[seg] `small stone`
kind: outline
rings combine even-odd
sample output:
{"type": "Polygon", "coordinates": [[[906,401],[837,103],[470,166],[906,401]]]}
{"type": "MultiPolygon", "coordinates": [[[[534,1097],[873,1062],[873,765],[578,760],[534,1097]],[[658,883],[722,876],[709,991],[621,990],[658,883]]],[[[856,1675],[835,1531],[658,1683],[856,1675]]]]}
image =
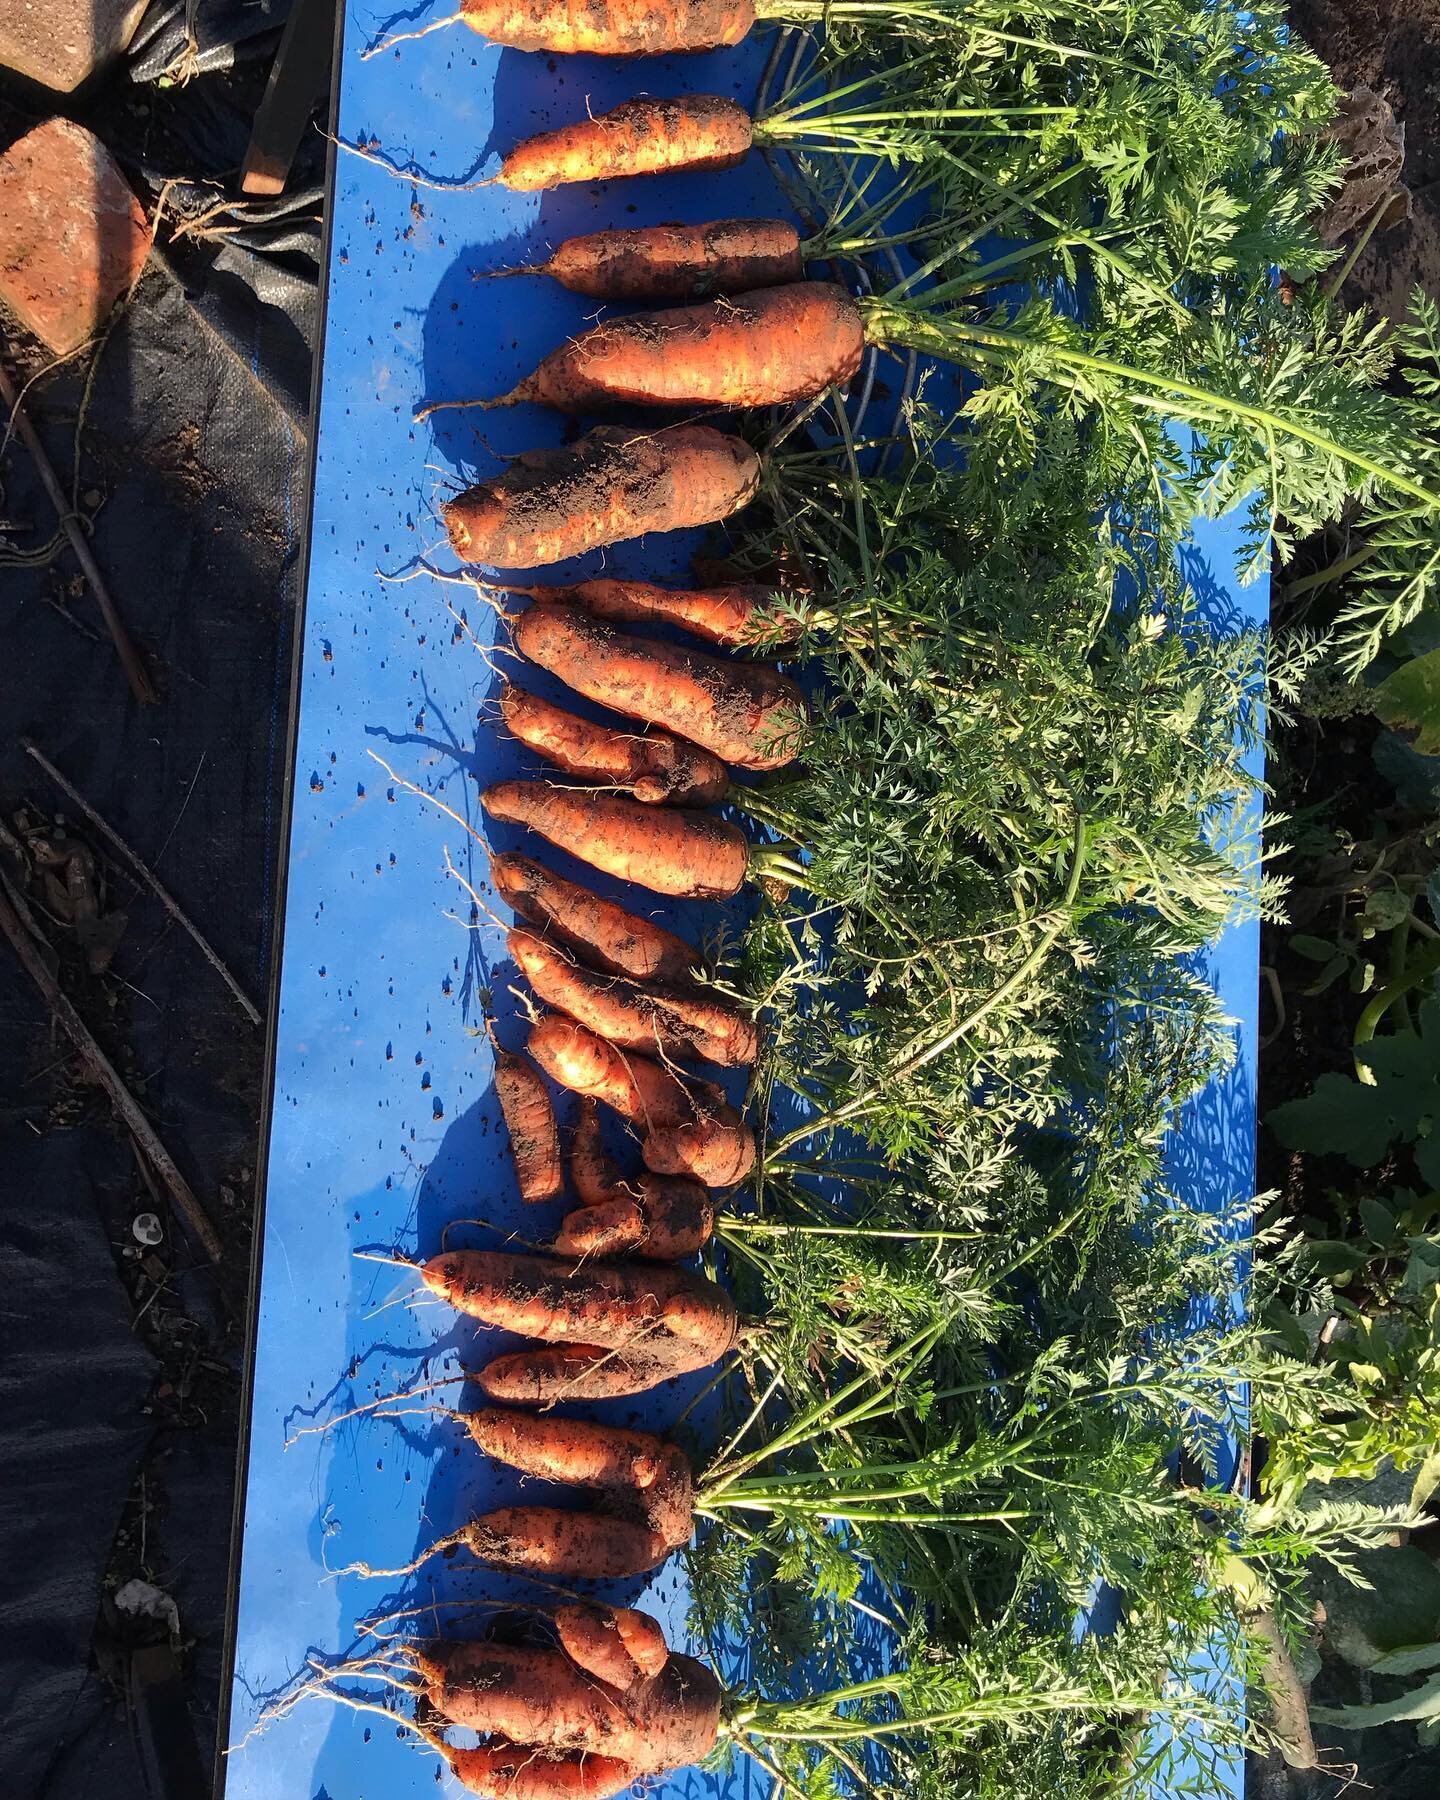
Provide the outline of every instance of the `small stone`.
{"type": "Polygon", "coordinates": [[[149,0],[6,0],[0,7],[0,63],[58,92],[68,93],[127,48],[149,0]]]}
{"type": "Polygon", "coordinates": [[[94,334],[143,267],[151,242],[147,221],[112,156],[94,135],[70,121],[54,118],[34,129],[0,157],[0,299],[57,354],[69,353],[94,334]]]}

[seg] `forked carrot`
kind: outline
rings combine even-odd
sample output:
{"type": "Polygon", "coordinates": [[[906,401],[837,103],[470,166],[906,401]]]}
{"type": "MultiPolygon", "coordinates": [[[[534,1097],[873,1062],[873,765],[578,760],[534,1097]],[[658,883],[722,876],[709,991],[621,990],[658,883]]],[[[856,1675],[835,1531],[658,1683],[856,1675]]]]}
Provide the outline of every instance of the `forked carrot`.
{"type": "Polygon", "coordinates": [[[557,1254],[578,1259],[632,1255],[664,1262],[680,1261],[700,1251],[713,1233],[714,1207],[704,1187],[688,1179],[668,1179],[646,1173],[636,1181],[639,1197],[584,1207],[566,1216],[552,1247],[557,1254]]]}
{"type": "Polygon", "coordinates": [[[729,775],[722,762],[699,747],[657,730],[638,732],[595,723],[567,711],[508,682],[501,692],[501,714],[511,732],[548,762],[574,776],[606,784],[648,805],[665,804],[704,806],[720,802],[729,787],[729,775]]]}
{"type": "Polygon", "coordinates": [[[668,1660],[669,1651],[658,1624],[648,1615],[629,1608],[610,1608],[581,1603],[572,1603],[555,1607],[553,1617],[559,1644],[578,1666],[622,1692],[658,1674],[668,1660]]]}

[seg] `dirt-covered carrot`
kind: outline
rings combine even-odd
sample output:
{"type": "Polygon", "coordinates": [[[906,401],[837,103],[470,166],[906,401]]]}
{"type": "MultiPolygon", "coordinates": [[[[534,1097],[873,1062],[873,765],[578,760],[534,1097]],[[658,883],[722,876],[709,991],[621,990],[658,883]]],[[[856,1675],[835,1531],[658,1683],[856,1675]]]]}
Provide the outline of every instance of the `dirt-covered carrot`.
{"type": "Polygon", "coordinates": [[[668,1660],[669,1651],[657,1622],[648,1615],[631,1608],[611,1608],[582,1603],[570,1603],[554,1608],[553,1619],[560,1645],[576,1664],[609,1685],[623,1691],[658,1674],[668,1660]]]}
{"type": "Polygon", "coordinates": [[[560,346],[510,392],[483,405],[494,406],[531,402],[571,414],[601,411],[623,405],[753,407],[789,403],[848,383],[860,368],[867,344],[863,316],[853,297],[835,283],[802,281],[694,305],[606,320],[560,346]]]}
{"type": "Polygon", "coordinates": [[[625,101],[610,110],[524,139],[504,157],[497,182],[515,192],[543,191],[563,185],[682,170],[698,172],[731,168],[743,161],[752,147],[753,128],[750,116],[735,100],[713,95],[688,95],[669,99],[641,97],[625,101]]]}
{"type": "Polygon", "coordinates": [[[642,982],[654,982],[672,989],[689,985],[700,965],[700,954],[679,936],[553,873],[537,861],[519,853],[510,852],[491,856],[490,874],[497,893],[521,917],[559,939],[592,966],[642,982]]]}
{"type": "Polygon", "coordinates": [[[390,35],[364,55],[371,56],[460,22],[495,44],[519,50],[623,57],[666,55],[731,47],[741,42],[756,23],[755,0],[672,0],[662,7],[653,0],[463,0],[459,11],[414,31],[390,35]]]}
{"type": "Polygon", "coordinates": [[[420,1266],[427,1287],[458,1310],[485,1323],[560,1349],[552,1352],[539,1347],[498,1357],[479,1371],[475,1379],[492,1400],[542,1403],[639,1393],[671,1377],[711,1365],[731,1348],[739,1321],[729,1295],[702,1277],[661,1264],[589,1263],[504,1252],[447,1251],[420,1266]]]}
{"type": "Polygon", "coordinates": [[[628,1763],[589,1751],[554,1752],[514,1744],[494,1735],[483,1744],[459,1749],[440,1742],[453,1776],[465,1791],[488,1800],[610,1800],[633,1787],[642,1779],[639,1771],[628,1763]]]}
{"type": "Polygon", "coordinates": [[[626,1181],[605,1151],[597,1102],[593,1097],[584,1096],[580,1099],[576,1122],[571,1138],[568,1162],[571,1184],[576,1197],[586,1208],[633,1204],[638,1197],[638,1190],[626,1181]]]}
{"type": "Polygon", "coordinates": [[[674,224],[635,228],[614,228],[576,236],[563,241],[544,262],[525,269],[504,270],[500,274],[546,274],[571,292],[606,301],[695,301],[723,294],[743,293],[802,279],[803,265],[800,235],[790,222],[777,219],[723,219],[700,225],[674,224]]]}
{"type": "Polygon", "coordinates": [[[453,1724],[546,1749],[600,1751],[625,1762],[644,1774],[700,1763],[715,1746],[723,1690],[707,1668],[687,1656],[672,1652],[656,1675],[640,1679],[621,1693],[578,1667],[564,1650],[473,1641],[440,1640],[410,1647],[411,1659],[426,1687],[431,1705],[453,1724]]]}
{"type": "Polygon", "coordinates": [[[564,1178],[558,1127],[551,1099],[542,1077],[525,1058],[496,1047],[494,1065],[496,1089],[510,1138],[510,1146],[522,1201],[537,1204],[555,1199],[563,1192],[564,1178]]]}
{"type": "Polygon", "coordinates": [[[675,1074],[647,1057],[624,1052],[569,1019],[551,1013],[531,1027],[527,1047],[541,1068],[563,1087],[602,1102],[646,1132],[693,1122],[703,1109],[720,1104],[717,1093],[698,1084],[682,1082],[675,1074]]]}
{"type": "Polygon", "coordinates": [[[742,1181],[754,1165],[755,1135],[718,1089],[705,1082],[682,1081],[667,1068],[645,1056],[620,1050],[581,1026],[552,1014],[533,1025],[527,1045],[536,1062],[561,1085],[604,1102],[638,1126],[642,1133],[642,1155],[647,1167],[655,1174],[688,1176],[706,1186],[727,1187],[742,1181]]]}
{"type": "Polygon", "coordinates": [[[582,1208],[566,1216],[552,1247],[557,1254],[578,1259],[632,1255],[664,1262],[679,1261],[698,1252],[713,1234],[714,1208],[707,1191],[696,1182],[682,1179],[665,1179],[648,1173],[636,1182],[642,1197],[582,1208]]]}
{"type": "Polygon", "coordinates": [[[646,804],[711,805],[723,799],[730,781],[723,763],[699,747],[660,731],[621,730],[584,719],[507,682],[502,691],[501,710],[505,723],[515,736],[549,762],[574,776],[607,784],[646,804]]]}
{"type": "Polygon", "coordinates": [[[591,700],[697,743],[727,763],[758,771],[772,771],[790,764],[798,752],[806,720],[805,698],[795,683],[772,668],[759,664],[722,660],[694,648],[630,635],[576,606],[558,603],[531,606],[512,623],[513,642],[521,654],[591,700]]]}
{"type": "Polygon", "coordinates": [[[672,626],[721,647],[745,647],[774,636],[760,621],[772,606],[775,589],[759,583],[730,583],[698,589],[669,588],[637,580],[598,578],[574,584],[510,588],[539,602],[569,603],[611,623],[672,626]]]}
{"type": "Polygon", "coordinates": [[[698,1057],[726,1066],[748,1066],[758,1053],[758,1030],[753,1020],[721,1002],[696,994],[669,995],[647,990],[621,978],[593,973],[576,963],[565,951],[529,930],[518,929],[508,934],[507,946],[539,999],[563,1012],[620,1047],[672,1057],[698,1057]]]}
{"type": "Polygon", "coordinates": [[[559,562],[624,540],[714,523],[742,509],[756,493],[760,476],[759,459],[745,442],[702,425],[679,425],[651,432],[615,427],[599,427],[569,447],[524,453],[499,477],[472,487],[445,504],[443,514],[451,545],[462,560],[504,568],[528,568],[559,562]]]}
{"type": "Polygon", "coordinates": [[[720,1106],[703,1119],[674,1126],[657,1127],[642,1142],[642,1157],[648,1169],[658,1174],[688,1176],[710,1188],[729,1188],[742,1182],[753,1168],[756,1152],[754,1134],[732,1107],[720,1106]]]}
{"type": "Polygon", "coordinates": [[[486,812],[500,821],[526,826],[557,847],[604,872],[660,893],[695,899],[729,898],[742,888],[750,862],[749,842],[738,828],[707,813],[686,809],[654,808],[622,796],[562,789],[537,781],[503,781],[484,789],[481,799],[486,812]]]}

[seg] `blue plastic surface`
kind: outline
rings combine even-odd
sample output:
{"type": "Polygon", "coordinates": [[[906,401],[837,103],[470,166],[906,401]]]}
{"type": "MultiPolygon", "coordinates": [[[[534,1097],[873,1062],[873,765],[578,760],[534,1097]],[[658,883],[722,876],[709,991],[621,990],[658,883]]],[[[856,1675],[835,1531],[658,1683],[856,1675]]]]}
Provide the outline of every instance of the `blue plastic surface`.
{"type": "MultiPolygon", "coordinates": [[[[417,1285],[405,1270],[359,1260],[356,1250],[435,1246],[447,1221],[478,1217],[539,1236],[555,1222],[524,1217],[508,1162],[481,1024],[483,990],[491,990],[501,1041],[519,1039],[498,928],[466,929],[467,900],[443,870],[444,853],[484,893],[484,856],[462,828],[391,782],[370,751],[480,827],[476,784],[526,767],[514,744],[476,717],[491,706],[496,676],[484,651],[496,623],[478,595],[422,576],[401,584],[380,579],[428,555],[451,568],[437,506],[450,487],[495,471],[495,454],[559,440],[560,422],[533,409],[410,422],[423,401],[504,391],[594,309],[543,279],[485,280],[478,273],[534,259],[565,236],[601,225],[777,211],[776,197],[760,159],[727,176],[674,177],[538,196],[418,188],[342,150],[336,173],[271,1124],[226,1796],[231,1800],[404,1800],[436,1792],[437,1758],[377,1718],[310,1701],[243,1742],[260,1713],[316,1652],[328,1657],[355,1642],[354,1623],[403,1590],[402,1582],[331,1575],[352,1561],[398,1566],[462,1518],[518,1491],[442,1418],[363,1419],[284,1445],[304,1425],[452,1368],[462,1349],[480,1361],[504,1346],[435,1303],[404,1304],[417,1285]]],[[[363,63],[360,49],[417,16],[351,8],[344,30],[338,132],[443,178],[488,174],[517,138],[642,91],[751,94],[767,45],[674,63],[618,64],[499,52],[460,26],[363,63]]],[[[1237,931],[1222,946],[1218,968],[1248,1043],[1237,1085],[1186,1126],[1198,1196],[1247,1191],[1253,1146],[1254,934],[1237,931]]],[[[634,546],[585,566],[666,578],[683,572],[690,540],[634,546]]],[[[464,1560],[427,1570],[420,1592],[450,1598],[518,1594],[499,1576],[465,1570],[464,1560]]],[[[613,1407],[612,1417],[664,1428],[686,1405],[695,1383],[613,1407]]],[[[678,1644],[684,1632],[677,1575],[668,1571],[643,1591],[678,1644]]],[[[649,1790],[661,1800],[722,1791],[718,1778],[688,1771],[649,1790]]],[[[1211,576],[1226,591],[1231,533],[1215,527],[1211,576]]],[[[693,935],[722,922],[718,910],[687,907],[684,928],[693,935]]],[[[743,1767],[722,1785],[728,1800],[753,1787],[743,1767]]],[[[485,833],[502,850],[520,839],[504,828],[485,833]]]]}

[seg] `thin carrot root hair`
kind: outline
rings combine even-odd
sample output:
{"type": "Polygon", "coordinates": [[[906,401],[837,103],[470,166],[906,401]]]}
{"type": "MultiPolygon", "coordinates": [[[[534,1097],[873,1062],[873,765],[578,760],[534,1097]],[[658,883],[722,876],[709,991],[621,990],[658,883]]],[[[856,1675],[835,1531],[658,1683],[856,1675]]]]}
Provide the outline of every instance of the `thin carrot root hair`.
{"type": "Polygon", "coordinates": [[[450,410],[491,410],[513,404],[509,395],[499,397],[452,399],[431,402],[416,411],[413,415],[413,422],[419,424],[439,412],[450,410]]]}
{"type": "Polygon", "coordinates": [[[506,1242],[520,1245],[527,1250],[542,1254],[549,1254],[548,1246],[527,1239],[514,1230],[509,1230],[492,1220],[477,1217],[450,1220],[442,1229],[440,1247],[442,1252],[448,1250],[448,1235],[451,1231],[464,1226],[474,1226],[494,1232],[506,1242]]]}
{"type": "MultiPolygon", "coordinates": [[[[325,1434],[341,1424],[362,1416],[396,1416],[396,1413],[380,1410],[392,1407],[398,1402],[467,1381],[470,1377],[462,1370],[452,1375],[417,1385],[392,1395],[382,1396],[324,1420],[301,1427],[285,1439],[283,1447],[287,1449],[304,1437],[325,1434]]],[[[420,1413],[459,1416],[452,1407],[430,1406],[397,1410],[420,1413]]]]}
{"type": "Polygon", "coordinates": [[[398,1579],[416,1572],[437,1555],[452,1547],[464,1546],[466,1539],[465,1529],[461,1528],[438,1539],[408,1564],[392,1568],[376,1568],[360,1561],[330,1572],[326,1579],[335,1580],[351,1574],[367,1579],[398,1579]]]}
{"type": "Polygon", "coordinates": [[[441,19],[429,22],[419,29],[390,35],[361,52],[358,60],[367,61],[394,48],[401,43],[419,40],[463,21],[463,8],[441,19]]]}
{"type": "MultiPolygon", "coordinates": [[[[512,928],[498,916],[477,891],[469,879],[455,867],[447,845],[442,847],[446,873],[457,882],[479,912],[489,919],[492,924],[504,932],[512,928]]],[[[490,1023],[487,1018],[486,1029],[493,1046],[494,1038],[490,1023]]]]}

